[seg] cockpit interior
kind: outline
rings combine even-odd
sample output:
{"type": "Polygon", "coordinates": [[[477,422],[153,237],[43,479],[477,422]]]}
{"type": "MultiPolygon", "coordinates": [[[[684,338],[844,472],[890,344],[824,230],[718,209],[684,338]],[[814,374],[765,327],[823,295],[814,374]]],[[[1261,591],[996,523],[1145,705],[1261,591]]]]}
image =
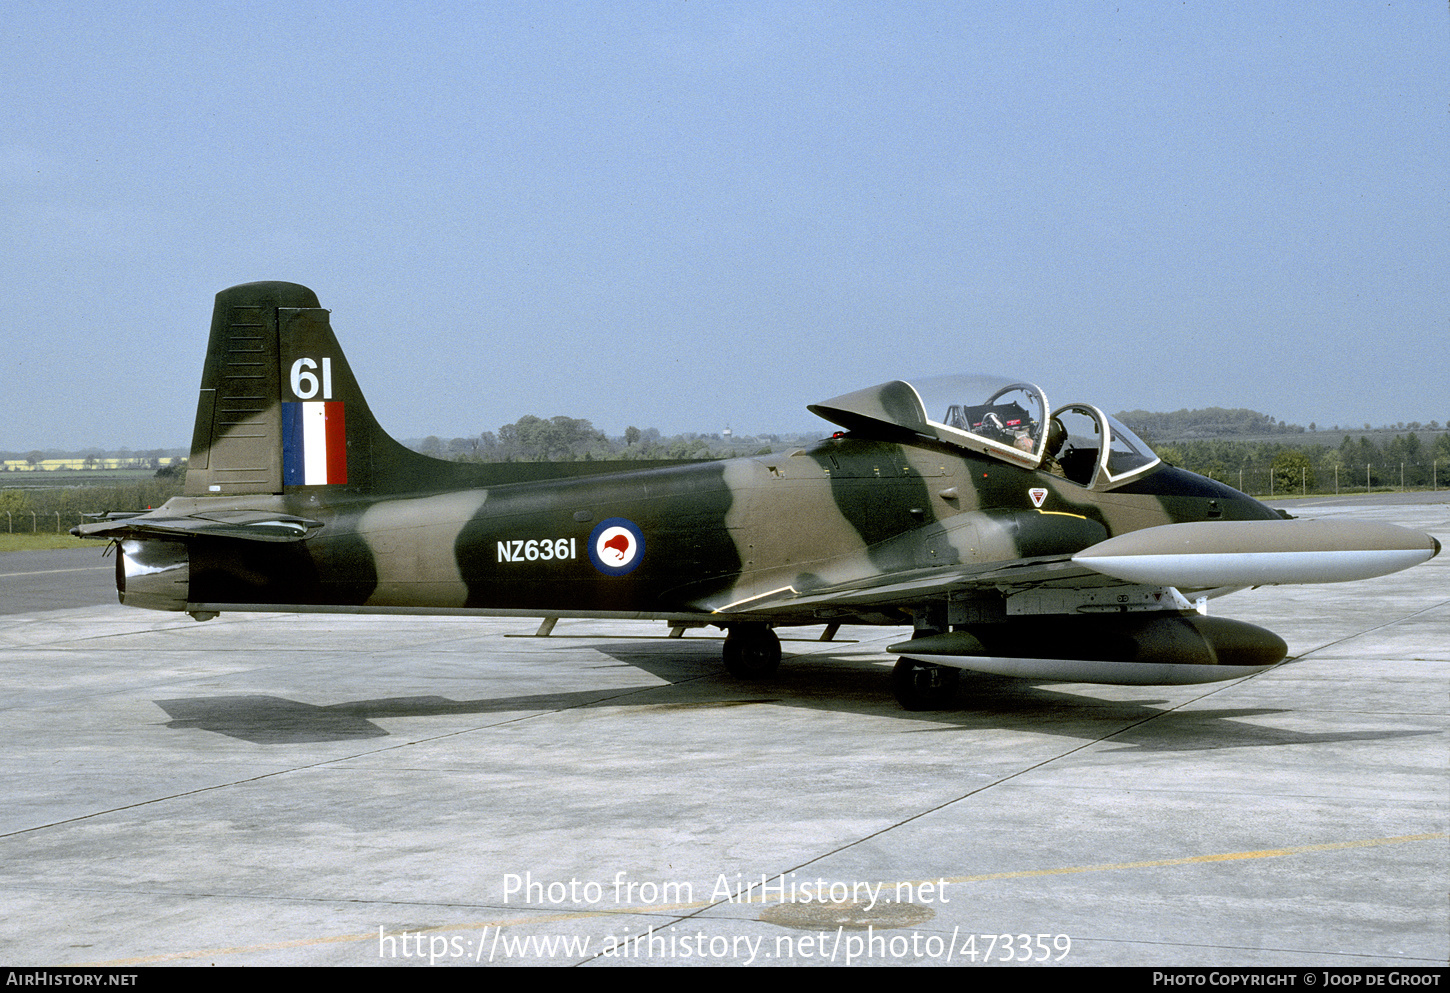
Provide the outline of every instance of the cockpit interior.
{"type": "Polygon", "coordinates": [[[920,434],[1028,469],[1040,469],[1095,491],[1113,489],[1150,472],[1162,462],[1129,428],[1091,404],[1076,401],[1052,409],[1043,390],[1035,384],[977,376],[936,377],[913,384],[897,380],[809,406],[811,411],[852,431],[920,434]],[[939,420],[930,416],[930,411],[939,411],[939,420]]]}

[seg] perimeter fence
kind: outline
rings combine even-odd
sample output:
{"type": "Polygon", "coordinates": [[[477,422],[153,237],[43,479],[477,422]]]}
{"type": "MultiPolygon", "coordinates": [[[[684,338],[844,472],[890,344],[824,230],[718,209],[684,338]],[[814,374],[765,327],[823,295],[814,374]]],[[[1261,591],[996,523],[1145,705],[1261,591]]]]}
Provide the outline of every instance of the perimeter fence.
{"type": "Polygon", "coordinates": [[[1437,491],[1450,488],[1450,459],[1422,463],[1368,464],[1350,465],[1334,464],[1325,468],[1298,464],[1286,468],[1247,463],[1235,469],[1212,468],[1192,470],[1257,498],[1423,491],[1437,491]]]}
{"type": "Polygon", "coordinates": [[[58,534],[107,512],[141,511],[159,506],[180,493],[182,484],[177,479],[146,479],[138,482],[108,486],[75,486],[36,488],[0,488],[0,526],[5,533],[58,534]]]}

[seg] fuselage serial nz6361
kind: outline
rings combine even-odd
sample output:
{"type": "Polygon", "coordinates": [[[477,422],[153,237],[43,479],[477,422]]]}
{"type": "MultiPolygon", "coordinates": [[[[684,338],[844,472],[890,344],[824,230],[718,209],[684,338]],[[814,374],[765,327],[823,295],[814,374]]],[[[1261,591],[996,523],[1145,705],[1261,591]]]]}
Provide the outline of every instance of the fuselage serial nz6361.
{"type": "Polygon", "coordinates": [[[900,657],[891,679],[898,699],[909,710],[950,706],[962,669],[1044,680],[1147,684],[1207,682],[1250,675],[1282,662],[1286,644],[1266,629],[1206,614],[1206,600],[1246,586],[1360,580],[1425,562],[1440,550],[1432,536],[1384,524],[1292,520],[1225,485],[1165,464],[1129,430],[1088,402],[1053,407],[1032,383],[947,377],[913,384],[896,380],[809,406],[841,430],[808,449],[773,455],[681,464],[604,462],[471,464],[435,460],[400,446],[376,424],[314,292],[295,283],[261,282],[233,287],[217,295],[184,493],[157,510],[81,525],[74,534],[118,543],[117,580],[121,603],[208,618],[222,611],[317,611],[647,619],[725,629],[724,664],[737,678],[768,678],[781,660],[778,626],[857,624],[910,626],[912,634],[888,649],[900,657]]]}

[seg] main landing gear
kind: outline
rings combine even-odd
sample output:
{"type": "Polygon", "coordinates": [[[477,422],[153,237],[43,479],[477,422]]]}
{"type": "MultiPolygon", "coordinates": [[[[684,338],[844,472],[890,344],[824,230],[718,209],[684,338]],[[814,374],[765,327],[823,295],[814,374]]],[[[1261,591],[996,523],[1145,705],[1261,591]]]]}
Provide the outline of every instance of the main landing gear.
{"type": "Polygon", "coordinates": [[[905,657],[897,661],[892,673],[892,687],[898,701],[905,710],[912,711],[943,710],[953,705],[960,677],[960,669],[919,662],[905,657]]]}
{"type": "MultiPolygon", "coordinates": [[[[894,667],[891,679],[892,687],[899,704],[908,711],[923,711],[948,709],[954,706],[960,675],[959,669],[920,662],[902,657],[894,667]]],[[[763,623],[743,623],[729,626],[723,647],[723,661],[728,672],[734,677],[745,680],[764,680],[775,672],[781,660],[781,648],[779,638],[769,626],[763,623]]]]}
{"type": "Polygon", "coordinates": [[[746,679],[763,679],[774,673],[781,660],[781,648],[779,638],[771,628],[763,623],[734,624],[729,628],[723,647],[723,661],[728,672],[737,678],[746,679]]]}

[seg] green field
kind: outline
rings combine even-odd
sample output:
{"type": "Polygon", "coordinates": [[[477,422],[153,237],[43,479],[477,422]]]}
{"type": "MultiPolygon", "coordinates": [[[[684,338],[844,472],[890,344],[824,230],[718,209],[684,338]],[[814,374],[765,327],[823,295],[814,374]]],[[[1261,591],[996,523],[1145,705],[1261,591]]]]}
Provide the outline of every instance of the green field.
{"type": "Polygon", "coordinates": [[[134,469],[27,471],[0,472],[0,486],[7,488],[26,489],[63,488],[85,486],[114,486],[155,478],[157,472],[153,469],[138,468],[134,469]]]}
{"type": "Polygon", "coordinates": [[[98,552],[105,547],[103,543],[96,541],[86,541],[63,534],[58,535],[45,533],[35,534],[26,533],[8,534],[0,530],[0,553],[14,551],[90,547],[98,552]]]}

